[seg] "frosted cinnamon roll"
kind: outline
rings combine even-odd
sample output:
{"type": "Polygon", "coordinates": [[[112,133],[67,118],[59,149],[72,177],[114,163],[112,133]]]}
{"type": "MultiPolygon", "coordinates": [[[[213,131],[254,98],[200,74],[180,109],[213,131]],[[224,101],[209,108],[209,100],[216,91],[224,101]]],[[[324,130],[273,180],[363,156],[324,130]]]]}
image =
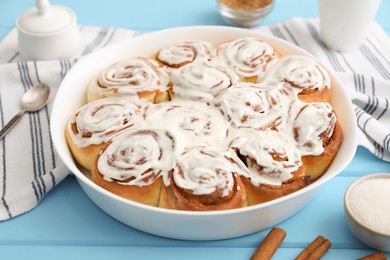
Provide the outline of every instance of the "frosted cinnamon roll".
{"type": "Polygon", "coordinates": [[[238,83],[220,93],[215,99],[214,104],[221,110],[225,117],[234,127],[241,128],[247,128],[261,130],[268,128],[276,129],[281,123],[284,117],[284,111],[288,106],[291,101],[281,84],[280,87],[268,87],[267,84],[241,83],[238,83]]]}
{"type": "Polygon", "coordinates": [[[247,176],[243,175],[242,179],[246,188],[248,205],[253,205],[268,201],[284,196],[300,189],[306,186],[310,183],[310,178],[305,175],[305,171],[299,151],[291,140],[278,132],[267,129],[263,131],[252,131],[248,130],[232,142],[232,148],[236,150],[248,168],[249,172],[247,176]]]}
{"type": "Polygon", "coordinates": [[[210,101],[223,90],[235,84],[238,80],[237,75],[230,69],[216,62],[211,61],[209,62],[196,62],[188,64],[174,71],[171,77],[173,83],[171,96],[174,98],[182,98],[196,100],[202,100],[206,102],[210,101]]]}
{"type": "Polygon", "coordinates": [[[330,78],[327,71],[315,60],[306,56],[294,55],[284,57],[268,68],[262,81],[281,81],[289,84],[293,92],[297,95],[300,100],[307,102],[330,102],[331,94],[331,85],[330,78]]]}
{"type": "Polygon", "coordinates": [[[293,123],[292,133],[302,156],[302,160],[305,166],[306,175],[309,175],[314,180],[321,176],[333,160],[337,152],[342,141],[343,134],[340,126],[337,120],[335,112],[329,103],[305,103],[297,101],[293,105],[290,112],[293,123]]]}
{"type": "Polygon", "coordinates": [[[246,200],[245,189],[239,176],[246,169],[241,166],[238,158],[231,152],[223,152],[211,148],[201,147],[196,147],[181,155],[177,160],[177,164],[169,175],[168,183],[162,187],[161,196],[159,206],[163,208],[182,210],[204,211],[207,210],[223,210],[243,207],[247,205],[246,200]]]}
{"type": "Polygon", "coordinates": [[[169,99],[168,91],[169,77],[159,66],[155,60],[143,58],[130,58],[111,65],[101,72],[97,78],[91,82],[88,88],[87,95],[87,101],[90,102],[94,100],[106,97],[119,96],[133,96],[143,99],[152,103],[158,103],[169,99]]]}
{"type": "Polygon", "coordinates": [[[157,60],[164,65],[169,68],[176,69],[190,63],[195,62],[205,62],[210,61],[213,55],[213,48],[211,43],[200,41],[196,41],[192,42],[184,42],[179,44],[173,45],[166,47],[160,49],[156,56],[156,60],[157,60]]]}
{"type": "Polygon", "coordinates": [[[263,74],[268,63],[273,60],[277,59],[277,55],[273,47],[267,43],[255,38],[249,37],[247,38],[242,38],[229,42],[223,43],[217,47],[217,56],[221,63],[226,65],[238,74],[243,81],[256,83],[259,76],[263,74]]]}
{"type": "Polygon", "coordinates": [[[94,101],[86,104],[80,108],[70,120],[66,129],[66,139],[74,157],[78,163],[87,169],[91,169],[94,160],[98,152],[104,144],[110,140],[113,136],[126,129],[135,128],[143,124],[144,116],[148,103],[136,98],[107,98],[94,101]]]}
{"type": "Polygon", "coordinates": [[[172,133],[165,130],[145,128],[140,128],[123,132],[114,138],[103,147],[95,161],[91,170],[93,181],[103,188],[121,197],[148,205],[157,206],[159,201],[162,182],[165,175],[173,168],[176,156],[180,153],[177,146],[177,143],[172,133]]]}
{"type": "Polygon", "coordinates": [[[179,141],[183,145],[185,149],[200,145],[209,146],[220,147],[224,146],[225,141],[229,134],[229,125],[221,113],[215,108],[204,103],[186,100],[184,101],[177,100],[174,102],[167,102],[158,104],[151,107],[146,115],[146,122],[149,127],[163,127],[175,134],[179,141]]]}

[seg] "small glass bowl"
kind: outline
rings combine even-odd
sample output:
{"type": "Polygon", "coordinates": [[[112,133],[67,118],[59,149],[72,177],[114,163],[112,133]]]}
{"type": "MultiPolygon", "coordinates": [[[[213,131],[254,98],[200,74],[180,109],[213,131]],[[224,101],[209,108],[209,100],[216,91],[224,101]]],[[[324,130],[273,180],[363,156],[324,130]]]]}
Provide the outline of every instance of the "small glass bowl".
{"type": "Polygon", "coordinates": [[[231,25],[249,28],[254,26],[261,22],[272,10],[274,5],[274,1],[267,5],[261,8],[250,10],[246,10],[234,9],[224,4],[219,0],[217,0],[218,10],[220,14],[224,21],[231,25]]]}

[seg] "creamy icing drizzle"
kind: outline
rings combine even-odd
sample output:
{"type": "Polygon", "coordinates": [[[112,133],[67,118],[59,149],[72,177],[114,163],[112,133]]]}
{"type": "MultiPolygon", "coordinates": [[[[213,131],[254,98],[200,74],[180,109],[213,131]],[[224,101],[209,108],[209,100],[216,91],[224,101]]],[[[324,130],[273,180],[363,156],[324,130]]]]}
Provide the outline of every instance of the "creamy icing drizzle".
{"type": "Polygon", "coordinates": [[[303,89],[316,89],[320,90],[324,88],[330,88],[330,79],[328,74],[322,66],[315,60],[309,57],[297,55],[289,55],[291,56],[286,56],[280,59],[271,66],[266,72],[263,81],[274,81],[274,80],[286,82],[296,89],[295,91],[298,93],[303,89]]]}
{"type": "Polygon", "coordinates": [[[264,71],[267,63],[276,58],[275,52],[272,46],[266,43],[255,38],[248,37],[250,38],[244,38],[238,39],[234,41],[225,43],[220,45],[217,49],[217,55],[221,62],[229,67],[242,77],[248,77],[257,76],[261,75],[264,71]]]}
{"type": "Polygon", "coordinates": [[[305,103],[298,100],[291,106],[291,116],[294,118],[291,135],[295,137],[297,145],[301,152],[302,156],[309,155],[318,155],[322,154],[324,150],[323,145],[323,138],[329,138],[332,136],[336,120],[336,116],[333,109],[329,103],[305,103]]]}
{"type": "Polygon", "coordinates": [[[202,102],[197,102],[188,100],[184,101],[179,99],[174,101],[158,104],[150,107],[146,117],[146,125],[153,127],[158,127],[167,129],[176,135],[179,140],[186,148],[193,147],[198,145],[213,146],[215,147],[222,146],[226,139],[228,134],[228,124],[220,112],[212,106],[209,106],[202,102]]]}
{"type": "MultiPolygon", "coordinates": [[[[308,103],[298,100],[297,93],[308,88],[319,89],[331,86],[327,72],[313,59],[302,56],[286,56],[277,60],[273,48],[267,44],[253,38],[244,38],[219,45],[217,49],[218,57],[210,61],[205,61],[210,44],[196,43],[196,47],[187,48],[187,43],[161,49],[158,56],[170,63],[189,63],[173,70],[170,77],[174,94],[173,99],[169,102],[145,105],[139,101],[124,102],[106,98],[90,104],[91,108],[81,108],[71,123],[80,127],[79,134],[96,132],[85,141],[77,133],[72,136],[80,146],[97,143],[102,139],[106,142],[112,139],[107,134],[123,128],[131,128],[115,136],[101,155],[98,161],[98,168],[107,181],[116,181],[125,185],[148,185],[162,175],[165,185],[169,185],[168,173],[173,171],[172,178],[180,188],[192,190],[194,194],[209,194],[218,189],[224,190],[224,194],[228,194],[233,184],[233,172],[249,178],[254,185],[266,184],[278,185],[292,178],[294,172],[302,165],[301,156],[322,154],[323,148],[323,140],[331,137],[336,120],[332,107],[326,103],[308,103]],[[238,82],[240,77],[258,76],[261,82],[257,84],[238,82]],[[230,147],[237,149],[244,162],[240,160],[230,147]],[[208,49],[205,53],[199,55],[198,47],[208,49]]],[[[160,70],[155,62],[142,58],[132,58],[109,67],[98,78],[100,92],[122,95],[152,89],[167,90],[169,76],[160,70]]]]}
{"type": "Polygon", "coordinates": [[[128,128],[134,128],[140,126],[144,118],[144,111],[149,104],[141,100],[130,98],[108,98],[106,99],[102,99],[86,104],[78,110],[68,124],[69,132],[74,142],[80,147],[85,147],[89,145],[96,145],[107,141],[112,138],[112,136],[121,130],[128,128]]]}
{"type": "Polygon", "coordinates": [[[211,101],[218,93],[236,83],[238,79],[238,76],[228,68],[216,62],[210,61],[212,62],[196,62],[188,64],[176,70],[172,74],[173,90],[176,98],[201,99],[207,101],[211,101]]]}
{"type": "Polygon", "coordinates": [[[212,58],[213,54],[213,48],[211,44],[207,42],[197,41],[193,42],[184,42],[180,44],[170,46],[163,48],[161,48],[157,55],[157,59],[166,66],[174,68],[178,68],[189,63],[197,61],[204,62],[208,61],[212,58]]]}
{"type": "Polygon", "coordinates": [[[228,196],[232,192],[234,185],[234,178],[233,174],[241,174],[242,169],[238,164],[233,161],[236,156],[234,153],[228,152],[223,152],[211,148],[201,147],[196,147],[182,154],[177,160],[177,165],[173,172],[173,180],[177,186],[183,189],[191,190],[193,194],[200,195],[209,194],[215,192],[217,189],[222,191],[222,197],[228,196]]]}
{"type": "Polygon", "coordinates": [[[157,178],[161,176],[165,177],[169,171],[173,168],[176,158],[180,152],[173,134],[165,130],[158,129],[142,128],[143,129],[129,130],[121,133],[121,135],[116,136],[101,154],[98,160],[97,166],[99,171],[104,177],[105,180],[110,181],[114,180],[124,185],[147,186],[154,182],[157,178]]]}
{"type": "Polygon", "coordinates": [[[273,85],[271,88],[268,84],[238,83],[220,93],[215,99],[215,105],[220,108],[228,121],[230,121],[233,126],[240,128],[250,128],[260,130],[269,127],[276,128],[281,122],[284,116],[283,109],[287,106],[290,101],[280,83],[278,86],[273,85]]]}
{"type": "Polygon", "coordinates": [[[232,146],[238,149],[239,153],[245,157],[248,168],[250,172],[250,180],[253,185],[258,186],[263,183],[274,185],[279,185],[293,177],[293,172],[297,171],[302,164],[301,157],[299,150],[295,148],[294,143],[284,135],[266,128],[264,131],[247,130],[246,135],[241,135],[233,141],[232,146]]]}
{"type": "Polygon", "coordinates": [[[89,88],[90,91],[108,97],[108,96],[125,95],[135,96],[137,93],[145,91],[153,91],[155,90],[164,91],[168,90],[169,77],[158,65],[154,60],[143,58],[129,58],[129,59],[113,64],[100,73],[98,78],[96,84],[91,84],[89,88]]]}

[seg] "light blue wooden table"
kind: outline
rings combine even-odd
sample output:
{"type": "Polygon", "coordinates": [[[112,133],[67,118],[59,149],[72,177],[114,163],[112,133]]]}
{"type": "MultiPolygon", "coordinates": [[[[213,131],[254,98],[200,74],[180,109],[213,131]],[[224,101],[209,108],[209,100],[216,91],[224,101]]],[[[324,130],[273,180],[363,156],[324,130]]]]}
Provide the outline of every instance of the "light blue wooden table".
{"type": "MultiPolygon", "coordinates": [[[[83,192],[73,176],[69,176],[45,198],[37,208],[14,219],[0,223],[0,259],[181,259],[248,259],[269,230],[234,239],[215,241],[204,241],[200,242],[175,240],[158,237],[135,230],[116,221],[96,207],[83,192]]],[[[286,230],[287,236],[275,255],[275,259],[291,259],[295,256],[319,234],[329,238],[334,244],[322,259],[355,259],[375,251],[359,242],[347,228],[343,208],[343,197],[346,187],[357,177],[376,172],[390,172],[390,164],[377,159],[363,148],[359,148],[352,163],[340,174],[325,185],[320,193],[301,211],[278,226],[286,230]]],[[[80,25],[89,25],[122,27],[142,31],[152,31],[179,26],[200,25],[225,25],[216,10],[216,3],[212,0],[194,0],[188,1],[176,0],[112,0],[108,1],[84,0],[73,1],[61,0],[52,0],[52,4],[65,5],[76,11],[80,25]]],[[[318,17],[317,0],[276,0],[276,6],[271,15],[264,20],[263,25],[279,22],[295,16],[306,17],[318,17]]],[[[35,4],[33,0],[16,1],[12,0],[0,0],[0,39],[14,27],[18,15],[35,4]]],[[[383,0],[376,19],[390,35],[390,0],[383,0]]]]}

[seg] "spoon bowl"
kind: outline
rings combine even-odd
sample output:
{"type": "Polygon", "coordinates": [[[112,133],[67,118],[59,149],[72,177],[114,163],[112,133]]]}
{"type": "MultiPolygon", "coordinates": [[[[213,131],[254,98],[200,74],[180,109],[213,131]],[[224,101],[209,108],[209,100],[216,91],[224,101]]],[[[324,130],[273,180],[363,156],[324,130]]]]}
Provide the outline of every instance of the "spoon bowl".
{"type": "Polygon", "coordinates": [[[50,95],[50,87],[46,84],[39,84],[32,88],[27,91],[23,96],[21,100],[21,105],[22,109],[28,112],[31,112],[39,110],[44,107],[47,103],[49,99],[50,95]]]}
{"type": "Polygon", "coordinates": [[[23,96],[21,100],[21,104],[22,110],[13,117],[4,127],[0,132],[0,139],[4,137],[7,132],[18,122],[19,122],[21,118],[25,112],[32,112],[37,111],[44,107],[48,103],[50,96],[50,87],[46,84],[39,84],[28,90],[23,96]]]}

